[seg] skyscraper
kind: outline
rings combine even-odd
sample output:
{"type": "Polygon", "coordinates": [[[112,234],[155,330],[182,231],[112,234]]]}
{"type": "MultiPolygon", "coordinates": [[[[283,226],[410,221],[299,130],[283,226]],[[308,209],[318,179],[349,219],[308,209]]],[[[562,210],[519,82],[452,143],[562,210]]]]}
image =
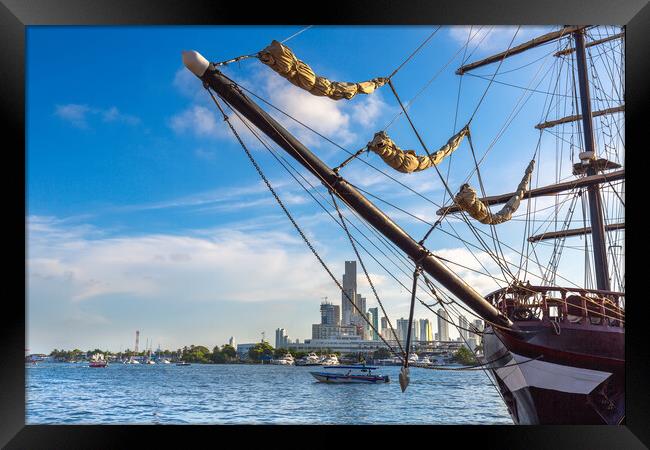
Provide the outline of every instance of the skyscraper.
{"type": "MultiPolygon", "coordinates": [[[[474,328],[476,328],[479,332],[483,331],[483,321],[479,319],[475,319],[473,322],[474,328]]],[[[475,333],[470,332],[469,335],[469,339],[473,339],[474,340],[476,345],[480,345],[480,335],[475,333]]]]}
{"type": "Polygon", "coordinates": [[[378,331],[379,333],[379,324],[378,307],[374,307],[376,308],[369,308],[368,310],[369,312],[372,316],[371,320],[372,320],[373,327],[376,329],[372,333],[372,340],[379,340],[378,331]]]}
{"type": "Polygon", "coordinates": [[[281,348],[286,348],[289,341],[288,335],[286,334],[286,330],[283,328],[278,328],[275,332],[275,347],[276,349],[281,348]]]}
{"type": "Polygon", "coordinates": [[[420,319],[419,322],[419,340],[424,341],[432,341],[433,339],[431,327],[431,322],[427,319],[420,319]]]}
{"type": "Polygon", "coordinates": [[[232,336],[231,336],[228,342],[228,345],[233,346],[231,347],[236,348],[236,342],[234,337],[232,336]]]}
{"type": "Polygon", "coordinates": [[[388,334],[389,329],[388,321],[387,317],[383,316],[381,319],[381,335],[385,338],[388,334]]]}
{"type": "Polygon", "coordinates": [[[337,326],[341,324],[340,315],[340,307],[331,303],[323,302],[320,307],[321,315],[321,324],[326,325],[335,325],[337,326]]]}
{"type": "Polygon", "coordinates": [[[439,308],[438,313],[438,333],[440,341],[449,341],[448,323],[449,317],[447,313],[443,308],[439,308]]]}
{"type": "Polygon", "coordinates": [[[355,310],[350,301],[356,302],[356,293],[357,289],[356,280],[356,261],[345,261],[345,272],[342,278],[342,286],[343,290],[342,295],[342,325],[350,325],[353,311],[355,310]],[[349,301],[347,296],[349,296],[349,301]]]}
{"type": "Polygon", "coordinates": [[[397,320],[396,331],[396,333],[398,338],[403,344],[406,343],[408,331],[408,319],[401,318],[397,320]]]}
{"type": "Polygon", "coordinates": [[[461,336],[464,340],[468,340],[469,336],[468,331],[469,327],[469,323],[466,317],[462,315],[459,315],[458,319],[459,325],[459,332],[461,336]]]}

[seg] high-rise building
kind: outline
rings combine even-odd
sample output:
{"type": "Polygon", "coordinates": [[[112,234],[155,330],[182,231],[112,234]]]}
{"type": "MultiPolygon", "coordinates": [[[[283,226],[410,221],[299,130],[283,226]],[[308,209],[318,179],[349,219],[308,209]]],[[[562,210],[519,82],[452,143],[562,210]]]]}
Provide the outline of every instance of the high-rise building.
{"type": "Polygon", "coordinates": [[[284,328],[278,328],[275,332],[275,348],[286,348],[288,343],[289,343],[289,339],[287,334],[284,328]]]}
{"type": "Polygon", "coordinates": [[[391,328],[386,328],[382,330],[382,336],[385,340],[390,341],[396,341],[398,337],[393,331],[391,328]]]}
{"type": "Polygon", "coordinates": [[[432,341],[433,339],[431,326],[431,322],[427,319],[419,319],[419,341],[432,341]]]}
{"type": "Polygon", "coordinates": [[[321,324],[326,325],[333,325],[337,326],[341,324],[340,315],[340,306],[332,304],[333,303],[323,302],[320,307],[321,315],[321,324]]]}
{"type": "Polygon", "coordinates": [[[438,333],[440,341],[450,341],[449,336],[448,325],[449,317],[447,313],[443,308],[439,308],[438,313],[438,333]]]}
{"type": "Polygon", "coordinates": [[[459,315],[458,319],[459,325],[459,331],[460,335],[464,340],[468,340],[469,336],[468,331],[469,327],[469,323],[466,317],[462,315],[459,315]]]}
{"type": "Polygon", "coordinates": [[[408,319],[401,318],[397,320],[396,331],[396,333],[398,338],[403,344],[406,343],[408,332],[408,319]]]}
{"type": "Polygon", "coordinates": [[[231,336],[228,342],[228,345],[233,346],[231,347],[236,348],[236,343],[235,338],[231,336]]]}
{"type": "Polygon", "coordinates": [[[379,326],[379,322],[378,307],[374,307],[376,308],[369,308],[368,310],[371,315],[371,321],[375,330],[376,331],[372,331],[372,340],[379,340],[379,338],[378,333],[380,329],[379,326]]]}
{"type": "Polygon", "coordinates": [[[352,336],[358,335],[357,326],[353,325],[343,326],[345,325],[334,325],[312,324],[312,339],[337,339],[352,336]]]}
{"type": "MultiPolygon", "coordinates": [[[[483,321],[479,319],[475,319],[473,322],[474,328],[476,328],[479,332],[483,331],[483,321]]],[[[469,334],[469,338],[470,340],[474,340],[476,346],[480,344],[480,335],[475,333],[470,332],[469,334]]]]}
{"type": "Polygon", "coordinates": [[[381,334],[385,339],[387,334],[390,329],[387,317],[383,316],[381,319],[381,334]]]}
{"type": "Polygon", "coordinates": [[[419,341],[420,339],[420,334],[418,324],[418,319],[413,319],[413,321],[411,325],[411,342],[419,341]]]}
{"type": "Polygon", "coordinates": [[[356,303],[357,290],[356,277],[356,261],[345,261],[345,272],[342,278],[342,286],[343,290],[342,295],[342,305],[341,309],[342,313],[342,325],[350,325],[353,312],[355,310],[351,303],[351,301],[356,303]]]}

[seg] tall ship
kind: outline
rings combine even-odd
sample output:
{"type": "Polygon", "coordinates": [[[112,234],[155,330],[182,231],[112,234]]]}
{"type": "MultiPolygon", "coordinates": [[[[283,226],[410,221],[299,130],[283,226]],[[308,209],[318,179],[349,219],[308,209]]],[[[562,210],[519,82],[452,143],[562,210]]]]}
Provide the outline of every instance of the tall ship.
{"type": "Polygon", "coordinates": [[[470,334],[481,336],[479,364],[467,369],[484,371],[503,400],[515,424],[622,424],[625,420],[625,329],[624,234],[625,229],[624,108],[624,27],[564,25],[530,39],[516,39],[522,27],[514,27],[511,42],[500,52],[480,59],[471,57],[487,34],[487,27],[469,27],[465,44],[451,57],[419,64],[418,70],[436,72],[410,99],[401,94],[400,74],[418,61],[418,54],[439,34],[439,26],[416,48],[408,48],[392,73],[359,82],[332,81],[298,58],[287,42],[274,41],[259,52],[213,63],[195,51],[182,52],[183,63],[201,82],[214,103],[216,111],[297,232],[329,276],[357,309],[270,181],[251,148],[266,150],[332,219],[360,261],[381,310],[385,308],[364,264],[365,255],[380,265],[411,299],[407,341],[383,341],[401,362],[400,384],[404,392],[409,383],[412,358],[411,327],[416,302],[458,328],[463,340],[470,334]],[[323,135],[229,74],[228,64],[255,59],[286,82],[331,102],[351,102],[382,89],[398,113],[385,128],[364,130],[367,143],[355,152],[338,143],[337,135],[323,135]],[[459,80],[456,104],[444,104],[454,131],[445,135],[423,132],[430,119],[417,116],[413,104],[424,90],[435,91],[435,78],[444,71],[454,71],[459,80]],[[543,98],[539,122],[529,124],[538,138],[515,148],[498,148],[498,141],[533,95],[543,98]],[[404,194],[418,198],[430,211],[431,220],[353,180],[362,167],[404,194]],[[503,107],[503,117],[481,114],[481,107],[495,86],[512,88],[512,97],[519,99],[512,110],[503,107]],[[338,150],[339,165],[327,164],[289,130],[299,129],[338,150]],[[454,253],[432,250],[437,236],[455,239],[473,264],[454,253]],[[516,175],[496,183],[489,169],[491,160],[516,168],[516,175]],[[417,236],[398,225],[390,215],[426,224],[426,232],[417,236]],[[391,138],[391,126],[398,121],[410,134],[410,141],[400,144],[391,138]],[[409,181],[436,181],[442,188],[433,194],[413,188],[409,181]],[[462,80],[470,76],[485,83],[467,95],[461,95],[462,80]],[[449,318],[463,314],[481,319],[482,327],[467,323],[459,325],[449,318]],[[504,192],[486,192],[486,185],[512,186],[504,192]],[[490,292],[478,286],[478,279],[490,279],[490,292]]]}

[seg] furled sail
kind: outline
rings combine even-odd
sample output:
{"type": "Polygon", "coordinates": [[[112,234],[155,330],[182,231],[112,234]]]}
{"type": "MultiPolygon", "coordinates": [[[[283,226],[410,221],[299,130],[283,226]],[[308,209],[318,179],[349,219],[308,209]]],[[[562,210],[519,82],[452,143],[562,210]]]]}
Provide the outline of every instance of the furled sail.
{"type": "Polygon", "coordinates": [[[455,197],[455,201],[462,210],[466,212],[475,219],[484,224],[499,224],[507,221],[511,219],[512,215],[518,208],[529,183],[534,166],[535,161],[531,160],[522,179],[513,195],[499,212],[492,214],[487,206],[478,199],[476,191],[467,184],[463,184],[459,192],[455,197]]]}
{"type": "Polygon", "coordinates": [[[406,173],[421,171],[438,164],[447,156],[457,149],[463,139],[469,132],[468,126],[466,126],[449,139],[447,143],[429,157],[428,155],[420,156],[413,150],[401,150],[387,134],[382,131],[375,133],[373,140],[367,144],[367,148],[380,156],[388,165],[401,172],[406,173]]]}
{"type": "Polygon", "coordinates": [[[261,62],[268,66],[295,85],[310,92],[311,94],[319,96],[326,96],[334,100],[351,99],[358,93],[369,94],[373,93],[375,89],[382,86],[388,82],[388,78],[375,78],[369,81],[354,83],[333,81],[316,75],[309,65],[298,59],[290,49],[274,39],[271,44],[257,54],[261,62]]]}

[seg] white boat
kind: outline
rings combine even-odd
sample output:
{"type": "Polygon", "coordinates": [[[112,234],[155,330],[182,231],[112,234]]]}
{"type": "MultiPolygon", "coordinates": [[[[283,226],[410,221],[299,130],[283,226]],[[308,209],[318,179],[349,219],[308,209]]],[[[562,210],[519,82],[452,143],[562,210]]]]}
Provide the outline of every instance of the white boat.
{"type": "Polygon", "coordinates": [[[339,365],[335,366],[324,367],[319,371],[310,372],[318,381],[328,383],[363,383],[368,384],[387,383],[390,381],[388,376],[386,376],[372,372],[378,368],[361,365],[339,365]]]}
{"type": "Polygon", "coordinates": [[[305,356],[304,356],[295,362],[296,367],[297,366],[313,366],[322,365],[322,364],[319,357],[313,352],[312,352],[305,356]]]}
{"type": "Polygon", "coordinates": [[[340,363],[337,356],[335,354],[331,354],[321,359],[321,364],[325,366],[338,366],[340,363]]]}
{"type": "Polygon", "coordinates": [[[294,360],[293,356],[289,353],[287,353],[281,358],[277,359],[273,359],[271,360],[271,364],[282,365],[294,365],[294,360]]]}

